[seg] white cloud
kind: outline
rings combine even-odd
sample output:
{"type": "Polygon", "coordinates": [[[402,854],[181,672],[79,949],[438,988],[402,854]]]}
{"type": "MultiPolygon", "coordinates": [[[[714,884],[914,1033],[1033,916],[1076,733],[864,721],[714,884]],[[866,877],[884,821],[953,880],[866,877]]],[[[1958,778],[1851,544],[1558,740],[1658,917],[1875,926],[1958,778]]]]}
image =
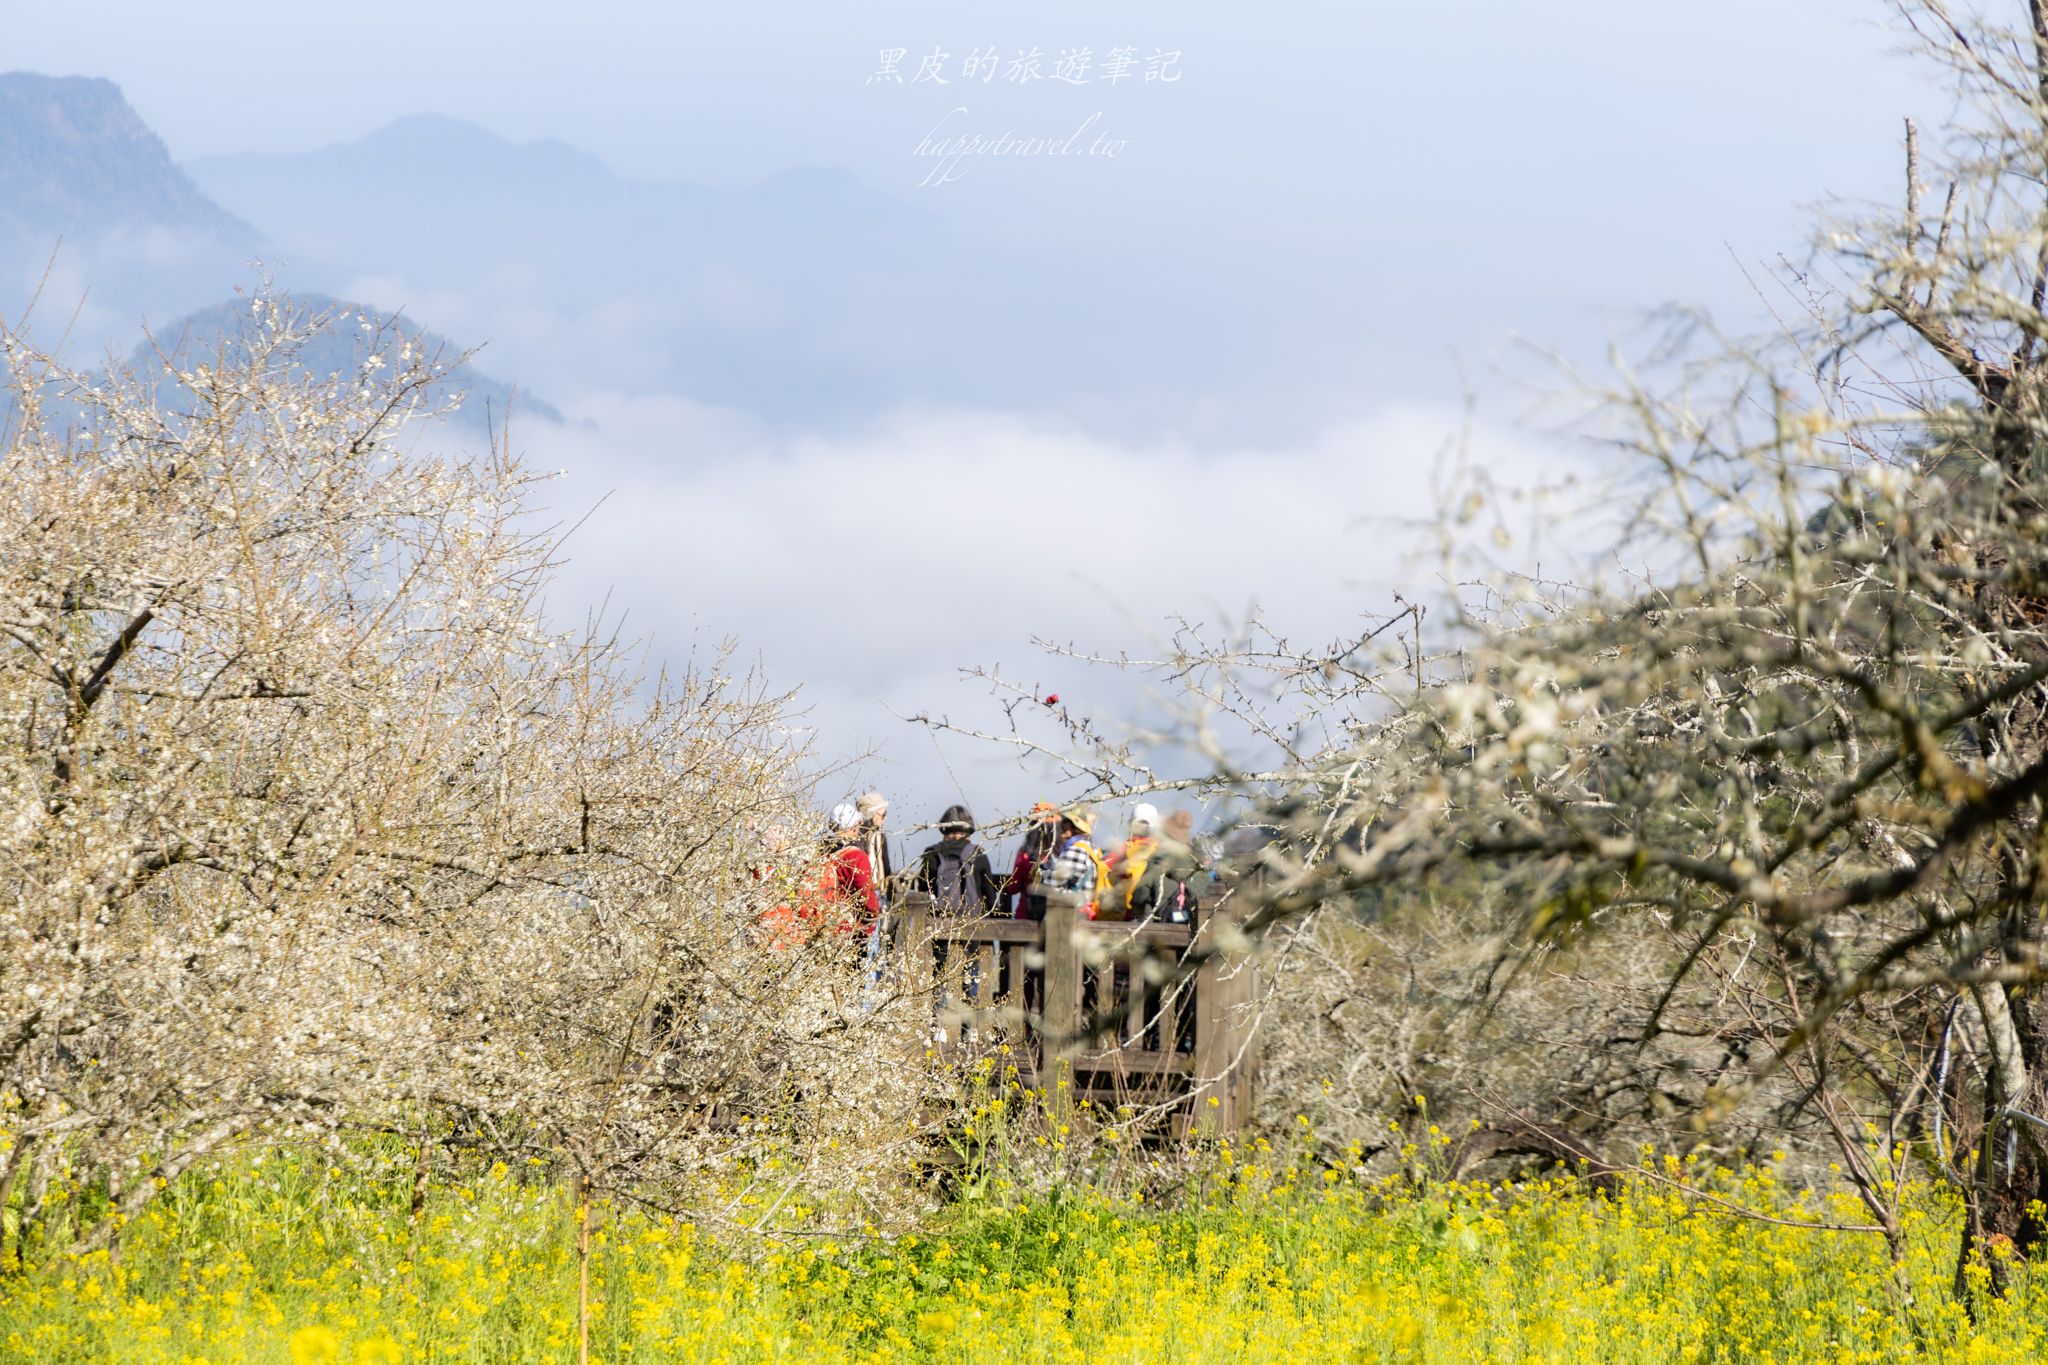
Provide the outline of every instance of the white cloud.
{"type": "Polygon", "coordinates": [[[123,355],[142,340],[144,327],[161,330],[184,315],[230,297],[234,286],[252,280],[252,267],[241,251],[202,231],[157,226],[116,226],[97,234],[33,245],[9,253],[4,224],[0,224],[0,320],[22,329],[39,345],[62,348],[69,359],[87,367],[101,362],[110,349],[123,355]]]}
{"type": "MultiPolygon", "coordinates": [[[[778,436],[748,417],[679,399],[602,395],[570,404],[568,428],[531,424],[514,436],[535,465],[567,470],[553,501],[566,520],[593,511],[572,536],[554,609],[571,615],[606,597],[661,656],[680,657],[695,643],[731,635],[783,685],[801,684],[827,756],[882,749],[865,771],[900,793],[898,809],[916,820],[957,793],[949,763],[987,816],[1030,800],[1036,780],[1009,756],[947,740],[943,759],[929,738],[891,713],[931,710],[977,725],[1000,719],[982,683],[960,679],[959,669],[995,665],[1116,718],[1134,704],[1139,685],[1035,650],[1033,636],[1103,653],[1150,654],[1175,612],[1213,623],[1257,603],[1269,621],[1307,637],[1338,637],[1363,613],[1387,607],[1389,589],[1433,593],[1435,567],[1414,562],[1418,524],[1433,518],[1446,456],[1461,435],[1461,413],[1421,406],[1376,412],[1295,446],[1202,453],[1172,441],[1128,445],[1010,413],[900,411],[856,434],[778,436]]],[[[1554,446],[1483,424],[1464,431],[1464,454],[1509,483],[1551,478],[1568,463],[1554,446]]]]}

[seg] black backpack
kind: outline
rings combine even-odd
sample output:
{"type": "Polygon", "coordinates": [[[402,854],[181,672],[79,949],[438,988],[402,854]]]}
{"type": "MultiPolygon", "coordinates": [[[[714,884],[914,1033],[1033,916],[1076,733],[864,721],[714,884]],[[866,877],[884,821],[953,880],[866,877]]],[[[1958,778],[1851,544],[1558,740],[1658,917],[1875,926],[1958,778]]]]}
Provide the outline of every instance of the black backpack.
{"type": "Polygon", "coordinates": [[[1135,920],[1153,919],[1175,924],[1193,924],[1199,912],[1199,901],[1194,887],[1188,881],[1168,877],[1163,869],[1159,874],[1141,883],[1134,889],[1130,915],[1135,920]]]}
{"type": "Polygon", "coordinates": [[[957,845],[943,845],[936,850],[931,876],[932,892],[936,908],[941,914],[978,915],[988,909],[981,902],[976,870],[980,851],[974,843],[964,841],[957,845]]]}

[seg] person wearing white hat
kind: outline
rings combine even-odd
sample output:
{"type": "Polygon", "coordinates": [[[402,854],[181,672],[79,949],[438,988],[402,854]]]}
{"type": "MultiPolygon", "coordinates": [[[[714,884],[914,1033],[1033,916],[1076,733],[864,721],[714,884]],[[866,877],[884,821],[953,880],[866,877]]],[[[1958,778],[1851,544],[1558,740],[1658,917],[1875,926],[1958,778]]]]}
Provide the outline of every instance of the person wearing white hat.
{"type": "Polygon", "coordinates": [[[1126,841],[1106,862],[1110,877],[1111,889],[1107,906],[1102,913],[1102,918],[1121,919],[1130,916],[1134,894],[1157,843],[1158,811],[1152,803],[1140,802],[1134,807],[1126,841]]]}
{"type": "Polygon", "coordinates": [[[854,804],[842,802],[832,808],[828,844],[834,849],[830,855],[831,872],[828,883],[840,909],[838,928],[848,932],[858,932],[879,915],[880,907],[872,864],[863,844],[864,821],[854,804]]]}
{"type": "Polygon", "coordinates": [[[1134,812],[1130,839],[1113,866],[1128,918],[1136,920],[1157,919],[1180,924],[1193,924],[1199,912],[1200,863],[1190,846],[1176,831],[1173,819],[1162,823],[1155,808],[1141,803],[1134,812]]]}

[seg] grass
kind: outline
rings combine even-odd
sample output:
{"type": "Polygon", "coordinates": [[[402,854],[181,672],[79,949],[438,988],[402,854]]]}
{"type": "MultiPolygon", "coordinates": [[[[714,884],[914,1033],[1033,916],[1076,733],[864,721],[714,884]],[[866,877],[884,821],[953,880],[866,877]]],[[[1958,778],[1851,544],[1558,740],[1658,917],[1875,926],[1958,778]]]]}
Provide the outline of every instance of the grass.
{"type": "MultiPolygon", "coordinates": [[[[1954,1212],[1932,1192],[1914,1192],[1905,1261],[1894,1268],[1880,1239],[1732,1218],[1650,1182],[1595,1196],[1567,1180],[1508,1187],[1400,1185],[1317,1168],[1244,1159],[1225,1148],[1205,1184],[1171,1210],[1078,1190],[1009,1207],[958,1207],[915,1235],[892,1239],[797,1237],[721,1242],[689,1224],[601,1207],[592,1266],[593,1360],[1082,1362],[1245,1361],[2033,1361],[2048,1348],[2048,1278],[2018,1274],[2016,1292],[1971,1323],[1947,1294],[1954,1247],[1954,1212]]],[[[0,1282],[0,1358],[25,1361],[274,1362],[304,1365],[574,1360],[578,1299],[573,1211],[558,1186],[499,1167],[435,1191],[415,1226],[405,1181],[353,1177],[303,1153],[276,1152],[227,1172],[174,1184],[128,1231],[121,1256],[52,1254],[0,1282]]],[[[1723,1194],[1796,1222],[1854,1218],[1853,1200],[1784,1190],[1763,1170],[1724,1181],[1723,1194]]]]}

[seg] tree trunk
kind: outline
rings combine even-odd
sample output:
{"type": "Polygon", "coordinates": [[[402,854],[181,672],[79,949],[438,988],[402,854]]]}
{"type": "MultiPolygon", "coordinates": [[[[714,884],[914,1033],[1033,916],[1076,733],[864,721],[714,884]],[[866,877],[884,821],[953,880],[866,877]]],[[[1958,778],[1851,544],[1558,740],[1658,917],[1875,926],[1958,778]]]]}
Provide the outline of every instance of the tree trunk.
{"type": "Polygon", "coordinates": [[[1966,1198],[1966,1222],[1956,1273],[1957,1294],[1967,1301],[1967,1267],[1979,1258],[1989,1271],[1991,1292],[2002,1297],[2009,1286],[2011,1265],[2019,1259],[2036,1259],[2048,1250],[2048,1233],[2038,1209],[2048,1202],[2048,1162],[2043,1159],[2045,1132],[2035,1124],[2048,1116],[2048,1014],[2025,994],[2014,995],[1996,984],[1979,987],[1975,993],[1986,1024],[1993,1064],[1986,1092],[1986,1115],[1972,1183],[1966,1198]]]}

